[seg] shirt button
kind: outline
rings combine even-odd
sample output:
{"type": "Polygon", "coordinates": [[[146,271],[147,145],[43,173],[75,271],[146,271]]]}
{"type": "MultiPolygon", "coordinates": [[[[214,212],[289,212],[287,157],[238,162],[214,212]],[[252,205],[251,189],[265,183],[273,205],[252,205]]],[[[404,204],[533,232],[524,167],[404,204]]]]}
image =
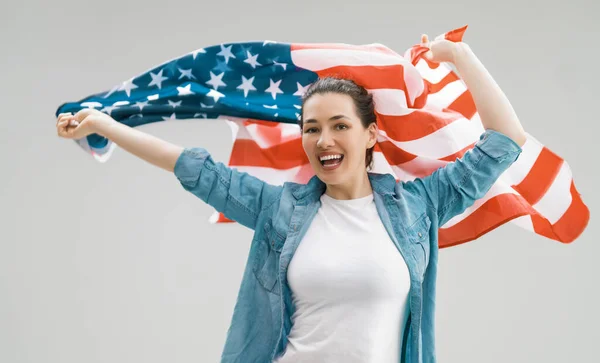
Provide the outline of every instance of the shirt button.
{"type": "Polygon", "coordinates": [[[422,233],[420,231],[418,234],[419,239],[420,238],[422,237],[422,233]]]}

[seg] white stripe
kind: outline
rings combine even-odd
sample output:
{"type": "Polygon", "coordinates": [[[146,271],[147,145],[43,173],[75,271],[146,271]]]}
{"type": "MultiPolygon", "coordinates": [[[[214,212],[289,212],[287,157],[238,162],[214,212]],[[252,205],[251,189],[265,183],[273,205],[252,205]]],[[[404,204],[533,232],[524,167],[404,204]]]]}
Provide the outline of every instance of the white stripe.
{"type": "Polygon", "coordinates": [[[543,148],[543,145],[536,140],[527,135],[527,140],[522,147],[522,152],[514,163],[503,174],[510,185],[518,185],[525,179],[533,167],[543,148]]]}
{"type": "Polygon", "coordinates": [[[410,62],[398,55],[392,55],[375,52],[367,49],[363,50],[349,49],[299,49],[291,52],[292,61],[296,66],[313,71],[318,71],[339,66],[380,66],[403,65],[410,65],[410,62]]]}
{"type": "Polygon", "coordinates": [[[533,207],[535,209],[552,224],[556,223],[564,214],[570,206],[572,202],[572,199],[570,191],[572,180],[572,174],[570,168],[566,162],[563,162],[560,170],[555,179],[547,191],[543,196],[533,207]]]}
{"type": "Polygon", "coordinates": [[[375,102],[375,107],[376,111],[383,115],[398,116],[408,115],[414,111],[414,109],[409,109],[407,105],[405,91],[398,89],[371,89],[367,91],[372,94],[375,102]]]}
{"type": "Polygon", "coordinates": [[[476,142],[479,138],[481,134],[480,130],[471,123],[471,121],[465,118],[461,118],[421,138],[409,141],[397,141],[388,136],[386,132],[380,129],[378,141],[387,140],[403,150],[412,154],[431,159],[439,159],[455,153],[476,142]]]}
{"type": "Polygon", "coordinates": [[[529,231],[534,232],[534,229],[532,220],[530,215],[525,215],[520,217],[512,219],[511,222],[512,223],[524,229],[529,231]]]}
{"type": "Polygon", "coordinates": [[[385,157],[382,152],[378,151],[373,152],[373,168],[369,171],[378,174],[390,174],[396,178],[397,176],[385,157]]]}
{"type": "Polygon", "coordinates": [[[410,181],[416,178],[422,178],[428,176],[436,170],[447,165],[449,162],[434,159],[430,159],[421,157],[417,157],[412,160],[399,165],[392,166],[392,168],[396,173],[401,181],[410,181]]]}

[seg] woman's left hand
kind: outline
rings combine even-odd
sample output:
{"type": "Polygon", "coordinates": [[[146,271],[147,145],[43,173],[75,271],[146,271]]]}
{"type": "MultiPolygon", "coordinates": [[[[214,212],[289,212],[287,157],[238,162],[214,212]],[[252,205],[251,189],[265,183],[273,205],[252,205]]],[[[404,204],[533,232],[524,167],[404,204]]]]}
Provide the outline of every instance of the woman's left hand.
{"type": "Polygon", "coordinates": [[[423,57],[430,61],[437,63],[446,62],[454,63],[455,59],[456,51],[458,47],[458,43],[453,42],[446,39],[437,39],[430,41],[427,35],[423,34],[421,37],[421,46],[431,49],[428,52],[424,53],[423,57]]]}

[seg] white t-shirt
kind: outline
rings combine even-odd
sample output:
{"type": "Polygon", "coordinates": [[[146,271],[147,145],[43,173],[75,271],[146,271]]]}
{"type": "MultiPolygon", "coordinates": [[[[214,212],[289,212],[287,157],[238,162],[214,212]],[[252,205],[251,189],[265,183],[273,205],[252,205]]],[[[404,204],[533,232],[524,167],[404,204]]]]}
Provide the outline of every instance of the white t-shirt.
{"type": "Polygon", "coordinates": [[[287,276],[297,310],[292,317],[292,327],[284,354],[273,362],[278,363],[340,362],[347,363],[357,362],[398,363],[402,346],[403,330],[407,317],[407,302],[410,285],[409,271],[403,258],[386,231],[377,212],[372,195],[352,200],[337,200],[324,194],[321,198],[322,205],[298,247],[290,263],[287,276]]]}

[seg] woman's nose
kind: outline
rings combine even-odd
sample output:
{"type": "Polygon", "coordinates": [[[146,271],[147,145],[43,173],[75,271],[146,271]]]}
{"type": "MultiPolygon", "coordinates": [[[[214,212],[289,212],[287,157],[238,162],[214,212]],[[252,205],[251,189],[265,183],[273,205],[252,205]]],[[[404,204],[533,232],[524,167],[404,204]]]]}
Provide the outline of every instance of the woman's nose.
{"type": "Polygon", "coordinates": [[[333,143],[333,141],[329,134],[326,132],[322,132],[317,142],[317,146],[320,148],[325,148],[332,145],[333,143]]]}

